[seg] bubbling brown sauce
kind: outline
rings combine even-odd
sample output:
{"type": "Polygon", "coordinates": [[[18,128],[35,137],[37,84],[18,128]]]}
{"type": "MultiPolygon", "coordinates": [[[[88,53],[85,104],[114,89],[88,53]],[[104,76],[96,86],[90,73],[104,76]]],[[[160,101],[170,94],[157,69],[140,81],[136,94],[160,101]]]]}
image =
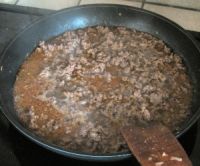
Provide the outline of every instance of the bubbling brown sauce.
{"type": "Polygon", "coordinates": [[[109,153],[129,150],[120,133],[120,127],[129,125],[133,125],[138,122],[143,123],[154,121],[158,121],[170,128],[173,131],[178,130],[181,124],[187,117],[190,113],[189,109],[192,95],[192,90],[190,81],[180,57],[174,53],[161,41],[149,34],[122,27],[108,27],[96,26],[67,32],[46,42],[41,42],[35,50],[22,65],[17,76],[14,88],[15,106],[20,119],[25,126],[41,137],[68,150],[97,153],[109,153]]]}

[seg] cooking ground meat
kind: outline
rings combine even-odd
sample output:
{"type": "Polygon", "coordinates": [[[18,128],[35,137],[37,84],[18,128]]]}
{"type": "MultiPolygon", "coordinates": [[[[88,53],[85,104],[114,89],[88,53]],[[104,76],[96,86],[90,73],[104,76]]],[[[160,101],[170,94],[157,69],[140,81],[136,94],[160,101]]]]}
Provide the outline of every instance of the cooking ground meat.
{"type": "Polygon", "coordinates": [[[192,91],[190,80],[180,57],[176,54],[160,40],[154,37],[149,34],[122,27],[110,27],[96,26],[67,32],[46,42],[42,41],[20,68],[14,88],[15,104],[21,122],[36,134],[52,143],[60,146],[68,150],[97,153],[109,153],[129,150],[120,132],[120,127],[124,126],[133,125],[136,123],[147,123],[153,121],[158,121],[170,128],[174,132],[179,129],[182,122],[187,118],[190,113],[190,106],[192,91]]]}

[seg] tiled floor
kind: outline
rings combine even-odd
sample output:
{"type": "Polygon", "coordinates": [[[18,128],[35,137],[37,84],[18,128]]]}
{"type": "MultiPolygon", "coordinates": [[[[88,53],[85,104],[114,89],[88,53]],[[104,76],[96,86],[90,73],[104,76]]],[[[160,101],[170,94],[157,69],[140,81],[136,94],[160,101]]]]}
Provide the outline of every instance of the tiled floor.
{"type": "Polygon", "coordinates": [[[131,0],[127,1],[129,0],[94,0],[96,1],[92,0],[81,0],[80,3],[80,5],[87,4],[93,4],[94,2],[97,3],[103,3],[118,4],[127,5],[136,7],[140,7],[142,6],[142,2],[140,1],[141,2],[137,1],[138,2],[131,0]]]}
{"type": "Polygon", "coordinates": [[[0,3],[13,4],[14,4],[18,1],[16,0],[0,0],[0,3]]]}
{"type": "Polygon", "coordinates": [[[172,20],[186,29],[192,30],[195,31],[199,31],[200,33],[200,12],[196,11],[180,9],[175,8],[171,7],[167,7],[155,5],[145,4],[144,7],[144,9],[149,10],[153,12],[157,13],[166,17],[172,20]]]}
{"type": "Polygon", "coordinates": [[[18,0],[17,5],[25,6],[29,6],[41,8],[50,9],[58,10],[63,8],[70,7],[78,5],[79,1],[80,0],[18,0]]]}
{"type": "Polygon", "coordinates": [[[16,5],[27,6],[41,8],[57,10],[69,7],[86,4],[101,3],[109,3],[122,4],[146,9],[162,15],[172,20],[180,25],[186,29],[190,30],[199,31],[200,33],[200,0],[0,0],[0,3],[4,3],[16,5]]]}
{"type": "Polygon", "coordinates": [[[158,4],[161,3],[159,4],[163,4],[175,6],[189,8],[196,9],[200,9],[200,0],[146,0],[146,2],[150,2],[158,4]]]}

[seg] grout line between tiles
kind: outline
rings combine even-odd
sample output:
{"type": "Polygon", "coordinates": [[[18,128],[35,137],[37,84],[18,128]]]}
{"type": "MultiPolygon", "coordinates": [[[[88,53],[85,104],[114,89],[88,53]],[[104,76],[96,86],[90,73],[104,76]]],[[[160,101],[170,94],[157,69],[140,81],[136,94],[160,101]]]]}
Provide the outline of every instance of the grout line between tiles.
{"type": "Polygon", "coordinates": [[[81,4],[81,0],[78,0],[77,6],[79,6],[81,4]]]}
{"type": "Polygon", "coordinates": [[[144,0],[142,0],[141,8],[143,9],[144,7],[144,5],[146,1],[144,0]]]}
{"type": "Polygon", "coordinates": [[[17,1],[13,4],[16,5],[18,5],[16,4],[20,1],[19,0],[15,0],[17,1]]]}
{"type": "Polygon", "coordinates": [[[195,9],[181,6],[173,5],[163,4],[155,2],[146,2],[145,0],[145,4],[157,5],[158,6],[170,7],[180,9],[188,10],[200,12],[200,9],[195,9]]]}

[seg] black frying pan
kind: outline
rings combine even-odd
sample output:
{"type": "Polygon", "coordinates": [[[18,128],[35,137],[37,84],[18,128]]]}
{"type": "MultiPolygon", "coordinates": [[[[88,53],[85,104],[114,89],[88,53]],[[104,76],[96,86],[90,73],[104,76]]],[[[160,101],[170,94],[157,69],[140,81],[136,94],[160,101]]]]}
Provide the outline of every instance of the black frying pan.
{"type": "Polygon", "coordinates": [[[187,34],[182,28],[169,20],[156,14],[143,10],[127,6],[115,5],[87,5],[63,10],[37,21],[17,35],[13,40],[6,48],[0,60],[0,66],[3,66],[0,75],[0,100],[3,112],[11,123],[22,133],[36,143],[54,152],[67,156],[80,159],[102,161],[111,161],[120,160],[131,156],[130,152],[123,153],[105,154],[99,155],[89,154],[78,152],[67,151],[59,147],[49,143],[35,135],[21,124],[18,119],[14,109],[13,96],[13,87],[18,69],[25,59],[28,54],[31,53],[38,43],[42,40],[46,40],[52,37],[60,34],[66,31],[97,25],[116,26],[124,26],[130,28],[134,28],[141,31],[147,32],[163,40],[177,53],[181,55],[186,65],[193,84],[193,96],[191,109],[192,113],[191,117],[183,124],[181,130],[175,135],[178,137],[184,133],[196,122],[200,115],[200,102],[198,101],[200,98],[200,52],[192,37],[187,34]]]}

